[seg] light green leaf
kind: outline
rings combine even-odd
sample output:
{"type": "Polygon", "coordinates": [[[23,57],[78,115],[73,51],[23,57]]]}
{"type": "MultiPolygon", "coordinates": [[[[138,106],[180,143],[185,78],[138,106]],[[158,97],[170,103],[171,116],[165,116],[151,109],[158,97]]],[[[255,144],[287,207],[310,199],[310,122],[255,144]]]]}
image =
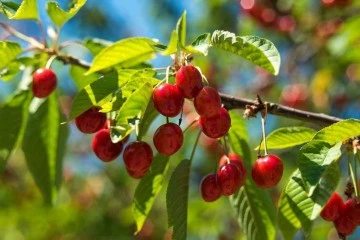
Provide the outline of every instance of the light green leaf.
{"type": "Polygon", "coordinates": [[[49,16],[55,25],[60,28],[70,19],[76,15],[81,8],[86,2],[86,0],[73,0],[70,5],[69,11],[66,11],[60,8],[59,4],[56,2],[50,1],[52,2],[47,2],[47,4],[46,9],[49,16]]]}
{"type": "Polygon", "coordinates": [[[324,141],[332,145],[338,143],[338,142],[347,140],[353,137],[359,136],[360,134],[360,120],[352,119],[346,119],[348,120],[341,121],[337,123],[333,124],[328,127],[326,127],[321,130],[314,136],[313,140],[317,140],[324,141]]]}
{"type": "Polygon", "coordinates": [[[133,76],[125,85],[121,90],[122,90],[123,97],[127,98],[128,97],[133,94],[134,90],[135,91],[145,83],[149,83],[153,86],[157,85],[160,81],[157,79],[150,77],[139,77],[133,76]]]}
{"type": "Polygon", "coordinates": [[[168,169],[168,165],[169,157],[158,153],[155,157],[150,169],[149,173],[146,174],[144,178],[141,179],[135,191],[135,195],[133,200],[132,209],[133,214],[137,227],[137,233],[141,230],[146,219],[151,210],[157,196],[163,186],[163,181],[168,169]]]}
{"type": "Polygon", "coordinates": [[[148,104],[141,120],[140,121],[138,128],[138,139],[141,140],[146,134],[151,124],[156,118],[158,115],[159,117],[159,113],[156,109],[152,100],[150,100],[148,104]]]}
{"type": "Polygon", "coordinates": [[[29,91],[23,91],[16,94],[8,101],[4,105],[0,107],[0,159],[0,172],[2,172],[12,151],[21,140],[22,139],[28,116],[28,108],[32,96],[29,91]]]}
{"type": "Polygon", "coordinates": [[[84,45],[89,49],[93,56],[95,56],[99,53],[105,48],[114,43],[103,39],[95,38],[86,38],[84,41],[84,45]]]}
{"type": "Polygon", "coordinates": [[[19,20],[23,20],[27,19],[32,20],[37,20],[38,18],[37,0],[23,0],[20,5],[16,3],[12,2],[10,2],[0,1],[0,8],[1,8],[0,12],[2,12],[10,19],[19,20]]]}
{"type": "Polygon", "coordinates": [[[116,65],[124,68],[128,68],[136,65],[150,59],[154,56],[155,51],[154,45],[158,43],[152,39],[144,38],[128,38],[119,41],[109,46],[102,50],[99,54],[95,56],[91,67],[87,73],[88,74],[102,70],[116,65]]]}
{"type": "Polygon", "coordinates": [[[61,121],[62,121],[56,95],[52,94],[37,110],[34,114],[30,114],[28,123],[26,128],[22,146],[25,156],[27,164],[36,184],[39,188],[46,204],[53,204],[60,186],[62,177],[62,163],[65,152],[66,141],[68,132],[68,125],[60,125],[61,121]]]}
{"type": "Polygon", "coordinates": [[[99,78],[98,74],[94,73],[87,76],[83,75],[87,72],[87,69],[84,68],[76,65],[71,65],[70,70],[70,75],[78,89],[79,90],[83,89],[84,87],[92,83],[98,79],[99,78]]]}
{"type": "MultiPolygon", "coordinates": [[[[275,211],[274,206],[268,191],[260,189],[255,185],[250,176],[246,176],[245,186],[241,187],[239,191],[230,197],[230,201],[241,227],[249,240],[270,240],[275,239],[275,211]]],[[[248,137],[245,123],[241,116],[232,111],[230,113],[232,121],[232,126],[228,134],[232,150],[239,155],[243,157],[245,164],[249,174],[252,165],[250,148],[247,143],[248,137]]]]}
{"type": "MultiPolygon", "coordinates": [[[[313,138],[316,133],[316,131],[310,128],[304,127],[283,127],[285,128],[281,128],[277,129],[268,135],[266,139],[267,147],[269,149],[283,149],[292,147],[303,144],[309,142],[313,138]]],[[[257,146],[255,150],[258,150],[259,146],[257,146]]],[[[263,148],[264,147],[264,143],[263,142],[262,147],[263,148]]]]}
{"type": "Polygon", "coordinates": [[[5,67],[13,60],[22,52],[22,50],[19,44],[14,42],[6,41],[2,41],[4,42],[0,42],[0,70],[5,67]]]}
{"type": "Polygon", "coordinates": [[[169,228],[173,227],[172,239],[181,240],[187,240],[187,218],[188,204],[189,184],[190,164],[190,160],[183,160],[175,169],[170,179],[167,190],[166,196],[166,200],[168,219],[168,224],[169,228]]]}
{"type": "Polygon", "coordinates": [[[262,68],[275,75],[277,75],[279,71],[280,65],[280,55],[273,43],[266,39],[261,38],[254,36],[236,36],[235,34],[225,31],[216,30],[212,35],[211,40],[212,46],[235,54],[244,58],[248,60],[254,64],[262,68]]]}
{"type": "Polygon", "coordinates": [[[211,41],[211,35],[208,33],[206,33],[199,36],[192,42],[191,47],[199,53],[201,53],[206,56],[208,53],[208,49],[212,46],[211,41]]]}
{"type": "Polygon", "coordinates": [[[19,72],[20,74],[21,69],[20,69],[22,65],[21,64],[21,63],[16,61],[12,61],[4,68],[0,71],[0,79],[4,81],[9,81],[13,79],[19,72]]]}
{"type": "Polygon", "coordinates": [[[165,50],[161,52],[161,54],[166,55],[170,55],[176,53],[178,48],[178,35],[176,31],[173,31],[171,35],[169,43],[166,49],[165,50]]]}
{"type": "Polygon", "coordinates": [[[121,140],[133,131],[138,123],[138,119],[141,119],[146,110],[147,105],[151,99],[153,89],[152,85],[148,82],[146,82],[140,87],[130,96],[126,100],[120,109],[117,115],[116,120],[116,127],[111,129],[111,136],[113,142],[117,142],[121,140]],[[131,125],[129,121],[132,121],[131,125]]]}
{"type": "Polygon", "coordinates": [[[178,38],[178,42],[180,46],[181,47],[186,45],[186,11],[184,11],[184,12],[180,18],[177,23],[176,30],[176,31],[178,38]]]}

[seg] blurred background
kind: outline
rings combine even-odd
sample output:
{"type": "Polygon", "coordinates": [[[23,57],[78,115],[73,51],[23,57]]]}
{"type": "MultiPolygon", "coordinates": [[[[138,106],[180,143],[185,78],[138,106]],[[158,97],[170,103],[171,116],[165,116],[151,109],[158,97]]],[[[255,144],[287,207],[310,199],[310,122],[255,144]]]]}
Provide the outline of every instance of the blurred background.
{"type": "MultiPolygon", "coordinates": [[[[218,29],[231,31],[239,35],[256,35],[273,41],[280,52],[282,60],[281,71],[278,76],[273,76],[235,56],[214,50],[206,57],[195,56],[194,64],[200,67],[212,86],[227,94],[254,99],[257,93],[267,101],[280,103],[292,107],[329,114],[343,118],[360,118],[360,0],[263,0],[185,0],[181,1],[163,0],[106,0],[102,1],[88,0],[77,16],[68,22],[61,31],[60,40],[82,40],[86,37],[94,37],[114,41],[127,37],[138,36],[157,38],[160,42],[167,43],[179,17],[187,9],[188,44],[200,34],[218,29]]],[[[45,208],[38,190],[26,167],[21,150],[14,153],[0,179],[0,239],[14,240],[33,239],[170,239],[170,233],[167,229],[167,221],[165,205],[165,187],[160,194],[152,211],[141,232],[134,237],[135,226],[131,210],[132,197],[138,181],[131,179],[127,174],[120,158],[109,164],[104,164],[95,157],[90,148],[91,137],[82,134],[70,123],[71,132],[64,164],[64,179],[57,207],[45,208]]],[[[214,203],[209,204],[202,201],[198,188],[201,178],[215,169],[222,152],[216,141],[201,136],[200,146],[196,154],[192,170],[189,209],[189,239],[244,239],[231,208],[228,199],[224,197],[214,203]]],[[[69,67],[55,62],[54,67],[58,73],[61,95],[60,101],[66,114],[72,98],[78,91],[69,74],[69,67]]],[[[277,151],[285,163],[285,174],[278,189],[270,190],[276,203],[282,187],[295,167],[298,148],[284,151],[277,151]]],[[[315,223],[311,239],[338,239],[332,224],[319,219],[315,223]]],[[[9,21],[0,15],[0,20],[29,35],[40,37],[39,25],[30,21],[9,21]]],[[[184,146],[171,160],[171,171],[181,159],[189,157],[197,131],[190,131],[185,138],[184,146]]],[[[278,117],[268,116],[267,133],[281,126],[310,126],[319,130],[318,126],[278,117]]],[[[248,123],[251,149],[258,145],[260,138],[260,119],[251,119],[248,123]]],[[[0,104],[16,89],[20,73],[15,80],[8,82],[0,81],[0,104]]],[[[69,54],[91,61],[91,56],[85,48],[74,46],[66,49],[69,54]]],[[[45,0],[38,0],[40,14],[45,27],[52,26],[45,10],[45,0]]],[[[156,67],[165,67],[172,63],[170,58],[160,57],[151,62],[156,67]]],[[[186,107],[185,127],[195,116],[191,107],[186,107]]],[[[59,0],[60,6],[66,9],[70,1],[59,0]]],[[[8,38],[7,33],[0,28],[0,39],[8,38]]],[[[360,239],[359,228],[350,239],[360,239]]],[[[339,184],[339,192],[344,191],[345,181],[339,184]]],[[[299,232],[295,239],[304,239],[303,233],[299,232]]],[[[146,140],[151,143],[151,132],[146,140]]],[[[156,129],[155,123],[151,131],[156,129]]],[[[344,166],[344,176],[347,174],[344,166]]]]}

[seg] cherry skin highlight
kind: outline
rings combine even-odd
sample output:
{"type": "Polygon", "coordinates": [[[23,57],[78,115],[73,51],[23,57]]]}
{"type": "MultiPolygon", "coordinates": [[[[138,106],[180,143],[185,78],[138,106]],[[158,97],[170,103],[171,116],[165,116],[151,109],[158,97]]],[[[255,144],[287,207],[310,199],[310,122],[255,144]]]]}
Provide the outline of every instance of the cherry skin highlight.
{"type": "Polygon", "coordinates": [[[198,69],[197,69],[193,66],[190,65],[186,66],[182,66],[178,71],[176,74],[175,81],[176,79],[176,84],[181,90],[185,98],[191,99],[195,97],[200,91],[203,87],[202,78],[201,74],[198,69]]]}
{"type": "Polygon", "coordinates": [[[231,120],[230,116],[228,112],[225,108],[222,107],[219,113],[212,117],[208,118],[202,117],[202,115],[199,119],[199,122],[202,128],[203,133],[207,136],[211,138],[218,138],[222,137],[227,133],[231,126],[231,120]]]}
{"type": "Polygon", "coordinates": [[[231,163],[223,166],[218,170],[217,175],[218,183],[222,192],[222,195],[228,196],[233,194],[240,188],[241,184],[244,180],[242,178],[240,171],[236,165],[231,163]]]}
{"type": "Polygon", "coordinates": [[[99,112],[99,108],[95,107],[91,108],[75,118],[75,123],[78,129],[82,132],[88,134],[94,133],[98,131],[104,127],[107,119],[106,118],[106,114],[104,113],[99,112]]]}
{"type": "Polygon", "coordinates": [[[252,171],[252,177],[257,186],[261,188],[269,188],[273,187],[278,184],[281,179],[283,172],[283,164],[280,158],[275,155],[266,155],[268,156],[261,157],[256,160],[253,166],[252,171]]]}
{"type": "Polygon", "coordinates": [[[162,85],[156,88],[153,93],[152,97],[154,104],[154,105],[158,112],[159,112],[163,115],[169,117],[174,117],[178,115],[181,111],[184,103],[184,97],[181,91],[178,87],[178,86],[170,84],[162,84],[162,85]]]}
{"type": "Polygon", "coordinates": [[[220,159],[219,163],[219,167],[223,166],[223,165],[227,164],[227,160],[229,157],[230,163],[231,163],[237,166],[240,172],[243,181],[241,181],[240,186],[241,186],[245,183],[246,177],[246,175],[247,171],[242,158],[238,155],[234,153],[230,152],[228,157],[225,155],[223,155],[220,159]]]}
{"type": "Polygon", "coordinates": [[[217,91],[217,90],[211,87],[205,87],[201,89],[201,90],[197,95],[194,100],[194,105],[197,112],[200,116],[207,117],[211,117],[216,115],[220,112],[221,108],[221,101],[220,96],[217,91]]]}
{"type": "Polygon", "coordinates": [[[57,79],[56,75],[53,70],[46,68],[40,68],[34,72],[33,77],[32,87],[32,91],[35,97],[42,98],[44,98],[50,95],[55,89],[57,85],[57,79]]]}
{"type": "Polygon", "coordinates": [[[181,147],[183,143],[183,134],[181,128],[176,124],[172,123],[168,123],[159,127],[156,131],[153,138],[153,142],[158,152],[165,155],[169,156],[177,152],[181,147]]]}
{"type": "Polygon", "coordinates": [[[110,134],[110,130],[108,129],[102,129],[95,134],[92,140],[92,141],[91,145],[94,152],[99,159],[105,162],[109,162],[114,160],[119,156],[122,151],[123,147],[123,142],[121,141],[117,143],[113,143],[111,140],[110,134]]]}
{"type": "Polygon", "coordinates": [[[126,147],[123,154],[123,159],[128,172],[137,172],[147,171],[149,168],[153,160],[153,153],[151,148],[150,145],[145,142],[141,141],[137,141],[129,144],[126,147]]]}
{"type": "Polygon", "coordinates": [[[334,192],[331,196],[319,215],[325,220],[330,221],[334,221],[342,215],[344,210],[344,204],[342,199],[340,195],[336,192],[334,192]]]}
{"type": "Polygon", "coordinates": [[[206,202],[212,202],[216,200],[221,197],[222,192],[219,186],[217,179],[217,175],[215,174],[209,174],[203,178],[200,184],[200,188],[202,197],[206,202]]]}

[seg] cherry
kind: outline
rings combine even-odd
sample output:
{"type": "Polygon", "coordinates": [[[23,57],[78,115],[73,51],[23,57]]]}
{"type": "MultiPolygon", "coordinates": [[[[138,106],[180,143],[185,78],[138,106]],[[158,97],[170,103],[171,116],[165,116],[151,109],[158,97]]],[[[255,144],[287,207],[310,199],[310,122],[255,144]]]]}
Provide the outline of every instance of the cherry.
{"type": "Polygon", "coordinates": [[[169,117],[174,117],[180,113],[184,103],[184,97],[181,91],[178,87],[177,85],[167,84],[162,84],[161,86],[157,87],[154,91],[152,96],[155,108],[163,115],[169,117]]]}
{"type": "Polygon", "coordinates": [[[94,133],[98,131],[103,128],[105,123],[106,123],[106,114],[104,113],[99,112],[99,108],[97,107],[93,107],[91,108],[75,118],[75,123],[77,127],[81,132],[89,134],[94,133]]]}
{"type": "Polygon", "coordinates": [[[111,140],[110,134],[110,130],[108,129],[102,129],[95,134],[92,140],[92,141],[91,145],[94,152],[99,159],[105,162],[109,162],[115,159],[119,156],[122,151],[123,147],[123,142],[121,141],[117,143],[113,143],[111,140]]]}
{"type": "Polygon", "coordinates": [[[211,138],[218,138],[224,136],[228,131],[231,125],[231,120],[230,116],[228,112],[225,108],[222,107],[219,113],[209,118],[206,118],[201,116],[199,120],[203,133],[207,136],[211,138]]]}
{"type": "Polygon", "coordinates": [[[57,79],[56,75],[53,71],[53,70],[46,68],[40,68],[34,72],[33,77],[32,91],[35,97],[42,98],[44,98],[50,95],[55,89],[57,85],[57,79]]]}
{"type": "Polygon", "coordinates": [[[340,216],[340,217],[335,220],[334,223],[338,233],[345,235],[349,235],[353,232],[354,232],[357,226],[358,225],[354,222],[352,220],[350,216],[351,212],[352,213],[354,206],[354,199],[348,199],[345,203],[343,212],[340,216]]]}
{"type": "Polygon", "coordinates": [[[224,165],[218,170],[217,175],[218,183],[222,192],[223,195],[227,196],[231,195],[236,192],[244,181],[240,171],[236,165],[231,163],[229,164],[224,165]]]}
{"type": "Polygon", "coordinates": [[[150,167],[138,170],[129,170],[127,167],[126,169],[129,175],[134,178],[137,179],[139,179],[145,176],[149,169],[149,168],[150,167]]]}
{"type": "Polygon", "coordinates": [[[138,173],[144,171],[146,172],[149,168],[153,160],[153,153],[151,148],[150,145],[145,142],[141,141],[137,141],[129,144],[126,147],[123,154],[123,159],[126,167],[129,173],[131,172],[138,173]]]}
{"type": "Polygon", "coordinates": [[[220,96],[217,91],[217,90],[211,87],[205,87],[201,89],[201,90],[195,98],[194,101],[194,105],[196,110],[198,114],[204,117],[211,117],[219,113],[221,108],[221,101],[220,96]]]}
{"type": "Polygon", "coordinates": [[[209,174],[203,178],[200,184],[200,188],[202,197],[206,202],[212,202],[216,200],[221,196],[222,192],[218,184],[217,175],[215,174],[209,174]]]}
{"type": "Polygon", "coordinates": [[[195,97],[200,91],[203,87],[202,78],[201,73],[193,66],[190,65],[186,66],[182,66],[178,71],[176,75],[176,84],[181,90],[185,98],[191,99],[195,97]]]}
{"type": "Polygon", "coordinates": [[[172,123],[168,123],[159,127],[156,131],[153,138],[153,142],[158,152],[165,155],[169,156],[177,152],[181,147],[183,143],[183,134],[181,128],[176,124],[172,123]]]}
{"type": "Polygon", "coordinates": [[[356,224],[356,225],[360,225],[360,203],[357,203],[355,199],[353,198],[351,198],[347,200],[345,204],[346,204],[347,214],[350,220],[356,224]]]}
{"type": "Polygon", "coordinates": [[[341,197],[338,193],[334,192],[331,196],[319,215],[325,220],[330,221],[334,221],[342,215],[344,209],[344,205],[343,201],[341,197]]]}
{"type": "Polygon", "coordinates": [[[219,163],[219,167],[223,166],[223,165],[227,164],[227,160],[229,157],[230,163],[231,163],[237,166],[240,171],[241,175],[243,176],[242,179],[243,180],[240,185],[242,186],[245,182],[246,178],[246,175],[247,171],[242,158],[238,155],[234,153],[229,153],[229,156],[223,155],[220,159],[219,163]]]}
{"type": "Polygon", "coordinates": [[[268,156],[261,157],[256,160],[253,166],[252,171],[252,177],[255,183],[261,188],[270,188],[278,184],[278,183],[281,179],[283,172],[283,164],[281,160],[278,156],[274,155],[266,155],[268,156]]]}

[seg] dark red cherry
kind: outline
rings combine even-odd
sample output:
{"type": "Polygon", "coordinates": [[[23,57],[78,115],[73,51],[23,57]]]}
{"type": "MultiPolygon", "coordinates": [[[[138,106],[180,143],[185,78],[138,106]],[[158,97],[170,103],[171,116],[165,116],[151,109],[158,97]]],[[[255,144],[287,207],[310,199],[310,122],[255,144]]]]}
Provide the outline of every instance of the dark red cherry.
{"type": "Polygon", "coordinates": [[[201,117],[200,117],[199,121],[202,128],[203,133],[207,136],[211,138],[219,138],[225,135],[228,131],[231,125],[231,120],[230,116],[228,112],[225,108],[221,108],[219,113],[209,118],[201,117]]]}
{"type": "Polygon", "coordinates": [[[162,84],[162,85],[156,88],[153,93],[152,97],[154,104],[154,105],[158,112],[159,112],[163,115],[169,117],[174,117],[180,113],[184,103],[184,97],[181,91],[178,87],[177,85],[167,84],[162,84]]]}
{"type": "Polygon", "coordinates": [[[360,203],[357,203],[355,199],[353,198],[351,198],[347,200],[345,204],[348,205],[344,208],[347,209],[347,214],[350,220],[356,224],[356,225],[360,225],[360,203]]]}
{"type": "Polygon", "coordinates": [[[206,202],[212,202],[216,200],[220,197],[222,193],[217,180],[217,175],[215,174],[209,174],[203,178],[200,184],[200,188],[202,197],[206,202]]]}
{"type": "Polygon", "coordinates": [[[55,89],[57,85],[57,79],[56,75],[53,71],[53,70],[46,68],[40,68],[34,72],[33,76],[32,91],[34,95],[35,96],[39,98],[44,98],[50,95],[55,89]]]}
{"type": "Polygon", "coordinates": [[[75,118],[75,123],[77,127],[81,132],[89,134],[94,133],[98,131],[103,128],[106,122],[106,114],[101,112],[99,112],[99,108],[95,107],[91,108],[75,118]]]}
{"type": "Polygon", "coordinates": [[[128,173],[132,178],[139,179],[145,176],[148,171],[150,167],[150,166],[147,168],[146,168],[138,170],[129,170],[127,167],[126,169],[128,173]]]}
{"type": "Polygon", "coordinates": [[[211,87],[205,87],[201,89],[201,90],[197,95],[194,100],[194,105],[196,110],[198,114],[204,117],[211,117],[216,115],[220,112],[221,108],[221,101],[220,96],[217,91],[217,90],[211,87]]]}
{"type": "Polygon", "coordinates": [[[172,123],[168,123],[159,127],[156,131],[153,138],[153,142],[158,152],[165,155],[169,156],[177,152],[181,147],[183,143],[183,134],[181,128],[176,124],[172,123]]]}
{"type": "Polygon", "coordinates": [[[238,155],[234,153],[230,152],[228,157],[225,155],[223,155],[220,159],[219,163],[219,167],[220,167],[228,163],[227,160],[229,157],[230,163],[231,163],[237,166],[240,171],[241,177],[242,175],[242,180],[240,184],[240,186],[244,185],[246,179],[246,175],[247,171],[242,158],[238,155]]]}
{"type": "Polygon", "coordinates": [[[123,146],[123,142],[121,141],[117,143],[113,143],[111,140],[110,134],[110,130],[108,129],[102,129],[95,134],[92,140],[92,141],[91,145],[94,152],[99,159],[105,162],[109,162],[116,159],[120,154],[122,152],[123,146]]]}
{"type": "Polygon", "coordinates": [[[200,71],[193,66],[190,65],[186,66],[182,66],[178,71],[176,74],[176,84],[181,90],[185,98],[191,99],[195,97],[200,91],[203,87],[202,77],[200,71]]]}
{"type": "Polygon", "coordinates": [[[269,188],[273,187],[278,184],[281,179],[283,172],[283,164],[280,158],[275,155],[266,155],[268,156],[261,157],[256,160],[252,168],[252,177],[257,186],[261,188],[269,188]]]}
{"type": "Polygon", "coordinates": [[[330,221],[334,221],[341,216],[344,210],[344,204],[342,199],[340,195],[336,192],[334,192],[331,196],[319,215],[325,220],[330,221]]]}
{"type": "Polygon", "coordinates": [[[238,168],[235,164],[230,163],[230,164],[223,165],[218,171],[217,174],[218,183],[222,192],[223,195],[227,196],[231,195],[237,191],[240,187],[242,182],[244,181],[239,169],[238,168]]]}
{"type": "Polygon", "coordinates": [[[357,226],[357,224],[353,222],[350,216],[348,215],[352,212],[354,204],[353,199],[349,199],[345,202],[344,206],[344,210],[342,214],[334,221],[335,226],[338,232],[339,233],[345,236],[349,235],[354,232],[357,226]]]}
{"type": "Polygon", "coordinates": [[[145,142],[141,141],[137,141],[129,144],[126,147],[123,154],[123,159],[128,172],[140,172],[149,169],[150,166],[153,160],[153,153],[151,148],[150,145],[145,142]]]}

